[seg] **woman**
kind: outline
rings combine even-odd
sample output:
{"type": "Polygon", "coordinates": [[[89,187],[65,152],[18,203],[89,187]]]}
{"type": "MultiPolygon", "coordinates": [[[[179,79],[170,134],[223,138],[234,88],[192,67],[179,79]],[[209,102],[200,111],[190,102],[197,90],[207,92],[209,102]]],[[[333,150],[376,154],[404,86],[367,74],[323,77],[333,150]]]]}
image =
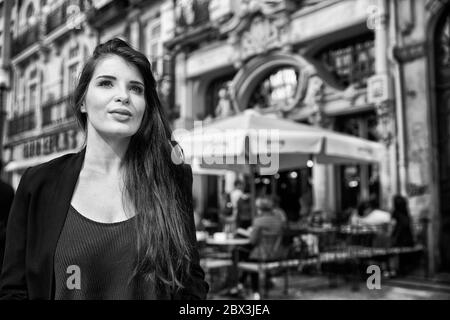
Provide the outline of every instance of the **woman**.
{"type": "Polygon", "coordinates": [[[411,219],[409,213],[407,202],[406,198],[400,195],[394,195],[392,202],[393,202],[393,206],[392,217],[395,221],[395,225],[392,234],[392,242],[393,246],[398,247],[407,247],[414,246],[414,238],[412,228],[411,219]]]}
{"type": "MultiPolygon", "coordinates": [[[[394,228],[391,235],[392,247],[413,247],[415,243],[412,226],[411,218],[409,212],[407,200],[406,198],[400,195],[394,195],[392,201],[393,206],[392,217],[395,222],[394,228]]],[[[416,265],[416,261],[418,261],[418,256],[414,253],[399,254],[397,259],[398,275],[407,275],[416,265]]]]}
{"type": "Polygon", "coordinates": [[[172,157],[171,133],[156,92],[156,85],[148,59],[121,40],[113,39],[96,47],[92,57],[87,61],[74,94],[75,115],[86,134],[86,147],[79,153],[66,155],[35,167],[27,169],[23,175],[12,207],[8,224],[5,259],[0,281],[0,297],[8,299],[175,299],[206,298],[208,287],[199,260],[196,244],[192,202],[192,172],[189,166],[175,164],[179,159],[172,157]]]}

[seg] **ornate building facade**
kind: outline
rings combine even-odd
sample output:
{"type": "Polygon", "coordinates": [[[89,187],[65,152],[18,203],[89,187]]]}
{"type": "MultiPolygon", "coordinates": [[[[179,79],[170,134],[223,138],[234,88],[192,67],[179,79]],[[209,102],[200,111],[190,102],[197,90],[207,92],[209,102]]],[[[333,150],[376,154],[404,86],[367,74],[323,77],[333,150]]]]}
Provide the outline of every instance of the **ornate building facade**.
{"type": "MultiPolygon", "coordinates": [[[[410,0],[301,0],[256,1],[252,0],[190,0],[142,1],[136,0],[72,1],[12,0],[9,19],[5,24],[5,1],[0,21],[3,35],[12,35],[10,42],[2,40],[3,52],[10,52],[10,58],[1,70],[0,85],[8,89],[5,99],[5,115],[3,158],[8,176],[16,187],[24,169],[66,152],[80,148],[84,141],[71,112],[69,101],[80,66],[98,43],[115,36],[123,37],[149,57],[158,80],[162,100],[175,127],[192,128],[195,121],[209,121],[248,109],[384,143],[387,153],[382,163],[336,166],[315,164],[313,168],[280,172],[272,180],[259,175],[256,182],[262,193],[275,187],[291,220],[298,220],[306,209],[322,211],[334,219],[344,219],[346,211],[363,199],[372,198],[381,208],[390,209],[392,195],[399,193],[408,197],[413,220],[420,226],[416,231],[424,236],[429,271],[450,269],[450,207],[447,200],[450,195],[450,121],[448,103],[450,66],[449,17],[450,3],[445,0],[414,1],[410,0]]],[[[195,174],[194,191],[201,212],[206,216],[216,214],[220,193],[229,190],[236,176],[230,174],[223,177],[195,174]]]]}
{"type": "Polygon", "coordinates": [[[79,148],[83,143],[83,137],[76,124],[71,106],[71,98],[80,68],[95,44],[95,37],[86,24],[86,12],[90,7],[89,1],[56,1],[18,0],[10,1],[11,6],[5,15],[9,16],[10,24],[4,33],[10,35],[9,71],[10,89],[6,101],[6,124],[3,151],[3,159],[6,164],[5,170],[13,185],[17,186],[22,173],[26,168],[49,160],[54,157],[79,148]]]}
{"type": "MultiPolygon", "coordinates": [[[[278,174],[277,187],[291,219],[297,219],[298,199],[312,187],[314,209],[328,212],[336,218],[363,198],[374,198],[383,209],[390,209],[393,194],[402,194],[408,197],[412,216],[417,226],[416,235],[427,244],[428,271],[449,270],[449,174],[449,132],[447,71],[449,50],[448,1],[377,0],[313,1],[225,1],[175,0],[173,38],[165,45],[176,64],[173,78],[175,89],[175,102],[181,106],[179,125],[188,128],[193,122],[222,116],[221,97],[228,95],[234,106],[226,110],[230,114],[251,108],[259,111],[380,142],[386,146],[387,153],[383,162],[377,165],[316,166],[309,172],[300,171],[278,174]]],[[[198,176],[198,196],[204,212],[213,211],[216,194],[230,188],[233,177],[222,179],[198,176]]],[[[257,182],[266,183],[263,176],[257,182]]]]}
{"type": "MultiPolygon", "coordinates": [[[[386,159],[381,164],[337,166],[315,164],[314,169],[305,169],[279,173],[270,186],[266,177],[257,177],[260,190],[276,188],[290,220],[299,220],[305,207],[315,211],[321,211],[333,218],[343,218],[345,211],[356,206],[359,200],[372,198],[386,209],[398,183],[394,166],[396,153],[390,113],[382,111],[384,104],[374,102],[380,100],[369,88],[378,85],[382,95],[389,94],[382,89],[389,84],[386,48],[389,29],[383,19],[385,8],[377,1],[176,1],[174,13],[176,24],[173,31],[173,37],[165,46],[175,62],[174,84],[175,88],[175,100],[181,107],[181,117],[177,125],[188,127],[198,120],[206,121],[224,116],[221,102],[226,95],[232,103],[232,107],[225,108],[229,114],[252,109],[264,114],[269,114],[385,143],[387,148],[386,159]]],[[[217,195],[230,189],[235,177],[231,175],[223,179],[209,176],[199,177],[197,193],[204,212],[213,211],[217,195]]]]}

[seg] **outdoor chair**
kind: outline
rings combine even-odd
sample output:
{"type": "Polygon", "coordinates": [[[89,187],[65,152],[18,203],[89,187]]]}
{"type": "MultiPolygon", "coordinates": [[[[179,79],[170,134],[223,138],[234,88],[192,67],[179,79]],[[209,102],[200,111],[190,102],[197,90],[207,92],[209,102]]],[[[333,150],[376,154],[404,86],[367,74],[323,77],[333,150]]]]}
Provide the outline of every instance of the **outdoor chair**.
{"type": "Polygon", "coordinates": [[[287,294],[288,284],[288,271],[287,252],[287,248],[283,246],[283,234],[276,234],[263,231],[261,236],[259,245],[255,247],[250,256],[251,261],[242,261],[238,262],[238,269],[241,271],[254,272],[258,274],[258,281],[260,291],[263,287],[263,297],[268,298],[268,286],[267,277],[269,273],[280,271],[284,274],[284,290],[287,294]]]}

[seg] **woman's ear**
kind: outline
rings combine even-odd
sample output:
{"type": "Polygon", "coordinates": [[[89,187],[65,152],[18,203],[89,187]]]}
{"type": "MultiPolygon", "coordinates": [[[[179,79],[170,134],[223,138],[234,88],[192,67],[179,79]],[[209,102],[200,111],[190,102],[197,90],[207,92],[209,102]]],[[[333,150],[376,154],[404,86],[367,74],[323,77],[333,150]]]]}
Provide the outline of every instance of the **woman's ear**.
{"type": "Polygon", "coordinates": [[[85,102],[83,102],[80,107],[80,111],[83,113],[84,113],[88,112],[86,110],[85,102]]]}

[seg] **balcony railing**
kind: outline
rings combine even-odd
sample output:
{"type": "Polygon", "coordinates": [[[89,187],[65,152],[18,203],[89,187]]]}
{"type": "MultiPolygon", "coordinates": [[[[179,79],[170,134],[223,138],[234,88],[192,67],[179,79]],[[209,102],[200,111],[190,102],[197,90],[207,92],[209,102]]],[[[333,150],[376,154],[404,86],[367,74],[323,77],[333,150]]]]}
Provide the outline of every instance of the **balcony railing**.
{"type": "Polygon", "coordinates": [[[72,95],[68,95],[60,99],[53,101],[45,103],[42,107],[42,126],[48,126],[65,122],[70,119],[74,117],[74,115],[71,103],[72,99],[72,95]]]}
{"type": "Polygon", "coordinates": [[[79,0],[75,1],[65,1],[58,7],[52,11],[47,15],[46,22],[45,35],[50,33],[59,27],[66,24],[67,20],[71,14],[75,14],[80,12],[84,12],[87,9],[86,0],[79,0]],[[78,9],[75,9],[73,13],[71,10],[72,6],[78,7],[78,9]]]}
{"type": "Polygon", "coordinates": [[[40,30],[39,23],[37,23],[31,26],[30,26],[16,37],[13,38],[12,45],[12,49],[11,47],[13,57],[17,55],[33,44],[37,42],[38,42],[40,35],[40,30]]]}
{"type": "Polygon", "coordinates": [[[35,113],[36,112],[33,111],[26,113],[14,118],[10,120],[9,119],[8,130],[8,136],[10,137],[18,134],[24,132],[31,130],[35,128],[35,113]]]}

